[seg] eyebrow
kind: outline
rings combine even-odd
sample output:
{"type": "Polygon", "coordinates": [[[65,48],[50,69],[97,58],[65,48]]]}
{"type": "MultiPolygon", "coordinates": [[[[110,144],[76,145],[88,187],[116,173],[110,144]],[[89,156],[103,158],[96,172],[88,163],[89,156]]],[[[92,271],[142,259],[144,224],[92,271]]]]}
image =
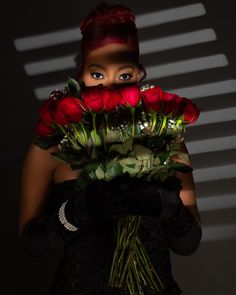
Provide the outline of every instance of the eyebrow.
{"type": "MultiPolygon", "coordinates": [[[[117,69],[120,70],[126,68],[130,68],[135,69],[135,67],[130,64],[126,64],[121,66],[117,69]]],[[[106,67],[102,65],[98,64],[90,64],[88,68],[93,67],[98,67],[103,69],[106,70],[106,67]]]]}

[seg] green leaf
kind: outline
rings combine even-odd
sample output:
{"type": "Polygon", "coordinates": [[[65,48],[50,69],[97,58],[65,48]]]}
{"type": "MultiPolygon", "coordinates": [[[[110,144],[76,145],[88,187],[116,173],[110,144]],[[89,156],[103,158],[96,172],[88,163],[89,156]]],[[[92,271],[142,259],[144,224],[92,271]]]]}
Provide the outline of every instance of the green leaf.
{"type": "Polygon", "coordinates": [[[127,150],[127,152],[131,150],[133,146],[133,141],[132,137],[127,138],[125,141],[124,139],[123,145],[125,150],[127,150]]]}
{"type": "Polygon", "coordinates": [[[74,151],[64,151],[66,152],[61,151],[51,152],[50,154],[56,159],[58,159],[66,162],[72,164],[76,165],[80,165],[90,161],[90,160],[85,149],[80,149],[82,150],[74,151]]]}
{"type": "Polygon", "coordinates": [[[95,171],[91,170],[93,171],[90,171],[88,175],[89,175],[89,176],[92,180],[96,180],[97,178],[95,171]]]}
{"type": "Polygon", "coordinates": [[[159,157],[155,157],[153,163],[154,166],[156,166],[160,165],[161,161],[159,157]]]}
{"type": "Polygon", "coordinates": [[[58,134],[56,135],[52,135],[45,137],[36,136],[33,141],[33,143],[41,148],[46,150],[53,146],[55,146],[59,144],[61,139],[62,139],[64,135],[58,134]]]}
{"type": "Polygon", "coordinates": [[[101,140],[98,134],[94,132],[96,131],[92,130],[90,134],[91,136],[92,141],[94,145],[101,145],[101,140]]]}
{"type": "Polygon", "coordinates": [[[76,170],[81,169],[85,166],[84,165],[72,164],[70,164],[70,165],[70,166],[73,171],[76,170]]]}
{"type": "Polygon", "coordinates": [[[149,149],[143,146],[138,144],[134,144],[133,148],[137,159],[140,160],[147,160],[151,158],[152,158],[152,151],[149,149]]]}
{"type": "Polygon", "coordinates": [[[110,129],[106,135],[106,142],[108,143],[112,143],[117,141],[118,140],[118,136],[117,135],[114,131],[111,130],[110,129]]]}
{"type": "Polygon", "coordinates": [[[96,170],[95,171],[95,172],[97,179],[104,179],[105,175],[104,171],[99,165],[96,170]]]}
{"type": "Polygon", "coordinates": [[[183,173],[188,173],[193,171],[193,169],[189,166],[185,164],[176,162],[173,163],[169,164],[168,165],[168,169],[177,171],[183,173]]]}
{"type": "Polygon", "coordinates": [[[124,148],[122,144],[114,144],[110,146],[108,150],[109,152],[114,151],[119,153],[120,154],[126,154],[126,150],[125,152],[124,148]]]}
{"type": "Polygon", "coordinates": [[[167,161],[170,155],[171,151],[169,150],[159,153],[158,154],[158,158],[160,159],[160,163],[162,163],[162,164],[166,161],[167,161]]]}
{"type": "Polygon", "coordinates": [[[69,91],[72,95],[76,97],[81,98],[81,87],[80,83],[76,81],[76,80],[70,77],[69,78],[67,82],[67,86],[69,91]]]}
{"type": "Polygon", "coordinates": [[[87,173],[87,174],[93,170],[95,171],[97,168],[99,164],[98,162],[94,160],[94,162],[92,159],[92,161],[84,166],[83,172],[87,173]]]}
{"type": "Polygon", "coordinates": [[[132,148],[133,143],[133,139],[131,138],[126,139],[123,143],[118,144],[114,144],[110,146],[109,150],[108,150],[109,152],[114,151],[118,152],[119,154],[126,155],[132,148]]]}
{"type": "Polygon", "coordinates": [[[121,165],[119,165],[121,164],[117,162],[113,162],[109,164],[106,169],[106,174],[111,177],[113,178],[122,174],[123,170],[121,165]]]}
{"type": "Polygon", "coordinates": [[[123,169],[123,173],[127,172],[131,175],[138,173],[141,169],[141,165],[140,160],[139,162],[136,158],[130,157],[126,157],[128,158],[121,159],[119,162],[123,169]]]}

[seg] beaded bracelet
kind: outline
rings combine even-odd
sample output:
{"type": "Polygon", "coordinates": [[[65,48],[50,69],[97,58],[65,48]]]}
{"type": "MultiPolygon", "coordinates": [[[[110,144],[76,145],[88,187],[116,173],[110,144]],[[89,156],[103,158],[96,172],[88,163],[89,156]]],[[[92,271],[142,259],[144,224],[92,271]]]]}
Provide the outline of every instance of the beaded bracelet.
{"type": "Polygon", "coordinates": [[[66,219],[65,212],[65,208],[66,204],[68,201],[68,200],[61,204],[59,211],[58,212],[59,219],[60,221],[67,230],[72,231],[77,231],[78,229],[77,227],[67,221],[69,220],[66,219]]]}

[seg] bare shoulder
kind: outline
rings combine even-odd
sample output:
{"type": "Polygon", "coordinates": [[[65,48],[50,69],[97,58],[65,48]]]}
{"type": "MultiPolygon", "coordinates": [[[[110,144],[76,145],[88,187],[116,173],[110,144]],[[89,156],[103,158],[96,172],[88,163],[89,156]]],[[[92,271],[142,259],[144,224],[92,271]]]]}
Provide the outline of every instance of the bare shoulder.
{"type": "Polygon", "coordinates": [[[25,162],[28,161],[38,161],[40,162],[41,160],[46,161],[47,164],[50,165],[55,165],[56,162],[55,161],[50,153],[53,152],[58,151],[58,147],[57,146],[53,146],[46,150],[41,148],[32,142],[29,147],[26,154],[24,163],[25,162]]]}
{"type": "Polygon", "coordinates": [[[26,223],[32,219],[42,214],[43,214],[46,204],[48,194],[51,188],[53,182],[54,172],[57,166],[57,161],[52,157],[51,152],[57,151],[57,146],[52,147],[46,150],[39,147],[33,143],[31,143],[27,151],[22,165],[21,174],[20,208],[19,215],[19,232],[21,233],[26,223]]]}

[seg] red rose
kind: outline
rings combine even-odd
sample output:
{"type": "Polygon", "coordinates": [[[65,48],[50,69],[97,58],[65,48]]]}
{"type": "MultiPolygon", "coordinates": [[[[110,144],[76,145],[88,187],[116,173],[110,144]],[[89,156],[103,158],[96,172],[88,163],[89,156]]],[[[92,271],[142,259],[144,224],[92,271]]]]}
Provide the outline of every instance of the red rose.
{"type": "Polygon", "coordinates": [[[104,87],[103,92],[103,104],[104,110],[108,112],[114,110],[118,107],[121,97],[119,91],[116,90],[118,89],[110,89],[106,87],[104,87]]]}
{"type": "Polygon", "coordinates": [[[64,125],[68,123],[76,123],[80,121],[82,119],[83,115],[83,110],[82,106],[83,104],[81,100],[75,97],[66,97],[59,100],[58,101],[56,109],[54,115],[54,122],[57,124],[64,125]]]}
{"type": "Polygon", "coordinates": [[[174,101],[172,112],[172,116],[176,118],[180,116],[182,113],[182,108],[181,106],[183,101],[183,97],[181,97],[177,95],[176,94],[174,101]]]}
{"type": "Polygon", "coordinates": [[[85,108],[94,112],[98,112],[102,111],[103,107],[103,86],[104,85],[100,84],[97,86],[92,86],[88,87],[81,93],[83,100],[85,108]]]}
{"type": "Polygon", "coordinates": [[[43,122],[42,121],[38,121],[35,128],[35,131],[37,135],[42,137],[46,137],[53,134],[56,131],[53,128],[47,125],[43,122]]]}
{"type": "Polygon", "coordinates": [[[54,122],[54,112],[55,112],[58,100],[52,97],[48,97],[50,98],[39,108],[38,113],[39,111],[39,116],[42,121],[46,123],[51,124],[54,122]]]}
{"type": "Polygon", "coordinates": [[[154,110],[155,112],[159,111],[160,107],[160,103],[163,93],[162,89],[158,86],[156,86],[143,91],[142,90],[141,94],[143,98],[144,106],[146,112],[150,112],[150,110],[154,110]]]}
{"type": "Polygon", "coordinates": [[[125,107],[128,105],[128,106],[135,107],[138,105],[141,99],[141,95],[139,87],[137,85],[133,85],[131,86],[121,87],[119,90],[119,91],[121,95],[120,105],[121,105],[125,107]]]}
{"type": "Polygon", "coordinates": [[[200,114],[200,108],[189,99],[182,97],[182,101],[181,106],[182,112],[184,115],[184,123],[189,124],[193,124],[198,118],[200,114]]]}
{"type": "Polygon", "coordinates": [[[182,102],[182,98],[175,94],[164,92],[161,100],[161,109],[163,114],[166,115],[172,114],[173,117],[178,117],[181,113],[180,106],[182,102]]]}

